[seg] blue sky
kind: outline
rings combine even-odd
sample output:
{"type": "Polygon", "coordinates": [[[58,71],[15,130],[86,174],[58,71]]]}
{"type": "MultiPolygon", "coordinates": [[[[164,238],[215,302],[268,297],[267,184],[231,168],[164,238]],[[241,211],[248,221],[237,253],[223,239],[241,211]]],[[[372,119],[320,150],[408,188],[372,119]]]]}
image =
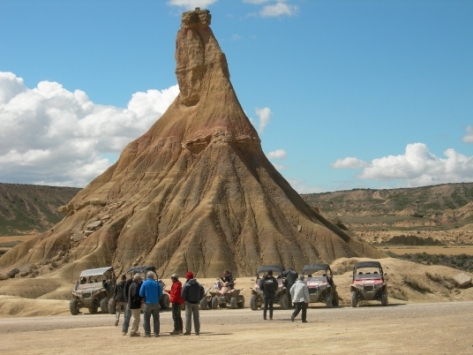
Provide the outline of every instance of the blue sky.
{"type": "Polygon", "coordinates": [[[175,0],[169,1],[121,0],[0,0],[0,182],[83,186],[114,162],[125,145],[145,132],[164,111],[178,93],[174,59],[175,41],[182,12],[197,6],[211,10],[213,31],[228,60],[232,82],[242,106],[260,133],[263,150],[271,161],[299,193],[366,188],[391,188],[473,181],[473,1],[400,0],[392,1],[358,0],[175,0]]]}

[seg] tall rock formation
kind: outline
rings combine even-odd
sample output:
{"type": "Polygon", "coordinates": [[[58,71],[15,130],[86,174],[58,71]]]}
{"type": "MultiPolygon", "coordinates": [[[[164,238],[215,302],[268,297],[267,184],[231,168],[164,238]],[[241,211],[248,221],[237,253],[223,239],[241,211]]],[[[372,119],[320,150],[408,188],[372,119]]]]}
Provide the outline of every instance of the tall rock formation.
{"type": "Polygon", "coordinates": [[[299,269],[306,263],[321,261],[329,262],[338,257],[362,256],[379,257],[381,253],[353,239],[326,220],[303,201],[266,158],[261,148],[259,137],[240,105],[230,82],[227,61],[210,27],[210,11],[197,9],[183,14],[176,42],[176,71],[180,93],[168,109],[143,136],[128,144],[117,162],[76,195],[63,210],[68,216],[52,229],[31,242],[25,243],[5,254],[0,260],[0,267],[25,264],[39,264],[53,261],[63,276],[76,275],[81,269],[112,264],[120,272],[135,264],[153,264],[164,274],[193,270],[199,277],[219,275],[224,268],[232,269],[237,275],[253,275],[259,264],[281,264],[299,269]]]}

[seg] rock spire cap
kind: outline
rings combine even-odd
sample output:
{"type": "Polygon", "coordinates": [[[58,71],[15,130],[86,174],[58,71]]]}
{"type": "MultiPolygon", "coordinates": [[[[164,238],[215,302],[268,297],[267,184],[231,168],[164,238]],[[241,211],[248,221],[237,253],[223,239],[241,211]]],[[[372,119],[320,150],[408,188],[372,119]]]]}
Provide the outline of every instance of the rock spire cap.
{"type": "Polygon", "coordinates": [[[184,12],[182,15],[181,24],[181,28],[194,28],[199,27],[204,28],[210,26],[211,22],[211,15],[209,10],[201,10],[198,6],[192,11],[184,12]]]}

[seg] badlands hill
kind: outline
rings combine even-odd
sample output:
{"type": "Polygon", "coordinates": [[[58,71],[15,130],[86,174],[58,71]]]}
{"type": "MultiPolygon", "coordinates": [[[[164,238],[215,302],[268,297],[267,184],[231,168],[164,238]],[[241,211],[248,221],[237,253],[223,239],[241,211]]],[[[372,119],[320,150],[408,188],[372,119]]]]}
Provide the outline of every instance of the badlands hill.
{"type": "Polygon", "coordinates": [[[116,163],[77,194],[62,210],[67,216],[50,230],[10,250],[0,258],[0,269],[33,265],[42,273],[49,273],[55,277],[74,279],[82,269],[112,264],[118,273],[133,265],[155,264],[163,275],[191,270],[201,277],[219,275],[224,268],[231,268],[236,275],[253,275],[259,264],[281,264],[299,269],[306,263],[354,256],[381,257],[385,254],[352,238],[308,205],[268,161],[261,148],[260,138],[241,107],[231,84],[227,61],[210,27],[210,11],[197,9],[183,14],[176,41],[176,73],[180,94],[162,116],[146,133],[127,146],[116,163]]]}
{"type": "Polygon", "coordinates": [[[45,231],[64,218],[64,215],[58,212],[58,207],[65,204],[73,198],[80,189],[76,188],[17,184],[10,184],[0,183],[0,236],[5,235],[18,235],[31,233],[35,231],[41,232],[45,231]]]}

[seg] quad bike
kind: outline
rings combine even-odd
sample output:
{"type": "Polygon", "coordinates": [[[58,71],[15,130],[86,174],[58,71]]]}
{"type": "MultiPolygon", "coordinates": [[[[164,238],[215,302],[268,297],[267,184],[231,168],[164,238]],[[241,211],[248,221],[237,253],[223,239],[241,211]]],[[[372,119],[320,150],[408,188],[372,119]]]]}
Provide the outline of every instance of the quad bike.
{"type": "Polygon", "coordinates": [[[289,305],[287,294],[288,291],[284,285],[284,280],[282,276],[284,270],[283,266],[279,265],[263,265],[258,268],[256,278],[251,280],[256,282],[252,290],[252,294],[250,298],[250,307],[252,310],[256,310],[262,306],[264,301],[263,296],[263,292],[260,287],[260,283],[262,279],[262,275],[268,271],[272,271],[278,282],[278,289],[276,293],[276,299],[281,309],[288,309],[289,305]]]}
{"type": "Polygon", "coordinates": [[[363,300],[379,300],[384,307],[388,305],[387,285],[384,276],[387,275],[383,271],[381,264],[376,261],[366,261],[357,263],[354,266],[352,279],[352,283],[350,287],[351,291],[351,303],[352,307],[357,307],[358,301],[363,300]]]}
{"type": "Polygon", "coordinates": [[[79,278],[72,292],[72,297],[69,304],[69,308],[72,315],[76,315],[80,313],[80,308],[88,308],[90,314],[96,314],[99,307],[103,313],[107,313],[109,300],[113,300],[113,290],[115,286],[115,275],[111,266],[99,268],[83,270],[80,274],[79,278]]]}
{"type": "Polygon", "coordinates": [[[228,283],[221,280],[218,278],[214,284],[214,291],[210,291],[208,296],[204,297],[204,298],[201,302],[201,309],[204,309],[202,303],[206,303],[207,307],[212,309],[223,308],[230,308],[235,309],[244,307],[245,300],[243,295],[240,295],[241,289],[237,289],[229,287],[228,283]]]}
{"type": "Polygon", "coordinates": [[[328,264],[314,264],[310,265],[305,265],[301,273],[305,276],[304,280],[309,290],[310,303],[320,302],[325,303],[326,307],[339,306],[339,300],[338,293],[336,290],[336,286],[333,280],[333,274],[328,264]]]}
{"type": "MultiPolygon", "coordinates": [[[[163,292],[162,296],[160,298],[159,302],[161,309],[165,310],[170,309],[170,299],[168,294],[164,293],[165,288],[165,284],[162,280],[158,278],[155,266],[136,266],[131,268],[125,273],[133,275],[136,274],[141,274],[143,280],[146,280],[146,276],[147,272],[151,271],[155,274],[155,278],[160,284],[162,288],[163,292]]],[[[115,314],[115,306],[116,304],[113,298],[109,302],[109,306],[108,308],[111,314],[115,314]]]]}

